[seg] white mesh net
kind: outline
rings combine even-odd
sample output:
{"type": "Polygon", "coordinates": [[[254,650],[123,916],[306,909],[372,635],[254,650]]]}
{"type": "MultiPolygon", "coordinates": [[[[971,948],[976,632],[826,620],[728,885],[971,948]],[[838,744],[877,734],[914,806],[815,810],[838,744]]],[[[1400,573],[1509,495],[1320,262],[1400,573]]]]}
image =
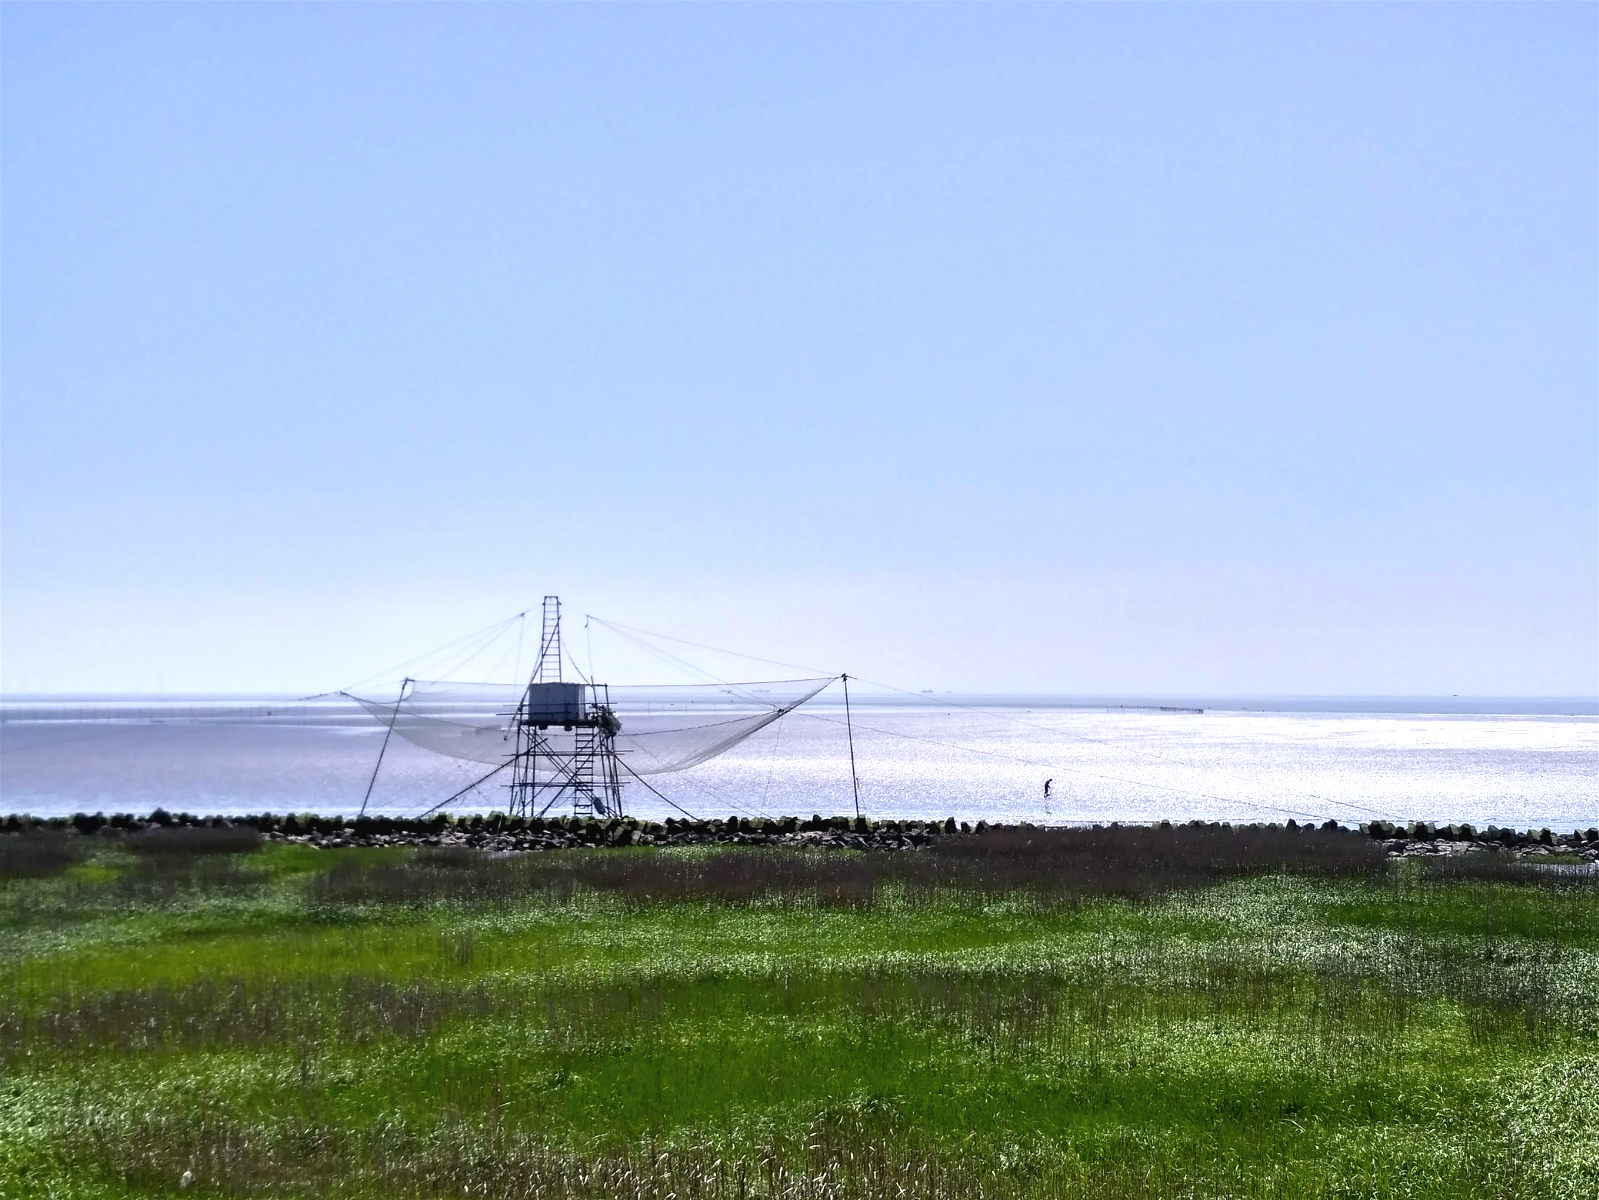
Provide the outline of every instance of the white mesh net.
{"type": "MultiPolygon", "coordinates": [[[[608,704],[621,726],[615,737],[615,749],[628,770],[639,776],[684,770],[718,756],[819,693],[833,680],[811,679],[736,684],[599,686],[589,689],[590,703],[608,704]]],[[[497,767],[512,758],[517,745],[511,722],[523,693],[522,685],[413,681],[398,701],[351,695],[376,721],[412,743],[442,755],[497,767]]],[[[550,739],[558,741],[564,731],[550,730],[550,739]]]]}

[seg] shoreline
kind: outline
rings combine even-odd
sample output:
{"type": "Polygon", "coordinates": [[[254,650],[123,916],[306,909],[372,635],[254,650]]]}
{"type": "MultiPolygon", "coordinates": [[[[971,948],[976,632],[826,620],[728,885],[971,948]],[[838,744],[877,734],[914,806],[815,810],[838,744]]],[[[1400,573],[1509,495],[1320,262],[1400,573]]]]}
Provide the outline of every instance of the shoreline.
{"type": "Polygon", "coordinates": [[[1599,829],[1565,831],[1437,826],[1423,821],[1402,826],[1380,820],[1354,827],[1328,821],[1318,825],[1296,823],[1162,822],[1077,825],[943,821],[871,821],[863,817],[830,816],[644,821],[634,818],[524,818],[499,813],[411,818],[385,816],[354,817],[267,813],[232,817],[171,813],[158,809],[147,816],[88,814],[42,818],[13,813],[0,820],[0,836],[37,832],[71,833],[84,837],[117,837],[167,827],[250,828],[272,841],[297,843],[320,849],[391,847],[461,847],[498,855],[581,848],[741,845],[911,852],[946,836],[1072,828],[1274,829],[1343,834],[1382,842],[1389,857],[1442,857],[1479,853],[1533,859],[1558,856],[1599,864],[1599,829]]]}

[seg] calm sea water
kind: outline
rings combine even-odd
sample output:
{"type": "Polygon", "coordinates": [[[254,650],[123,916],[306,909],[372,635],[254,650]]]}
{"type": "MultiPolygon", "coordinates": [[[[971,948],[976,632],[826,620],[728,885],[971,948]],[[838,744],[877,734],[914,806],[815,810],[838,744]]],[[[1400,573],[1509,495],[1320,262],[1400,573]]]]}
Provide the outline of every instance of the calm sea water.
{"type": "MultiPolygon", "coordinates": [[[[1591,700],[1294,699],[1161,701],[1200,712],[1098,706],[1092,697],[928,697],[859,699],[851,712],[860,807],[869,816],[1065,823],[1156,820],[1413,819],[1569,829],[1599,825],[1599,720],[1591,700]]],[[[373,783],[383,730],[349,714],[322,713],[286,721],[199,725],[182,722],[8,721],[0,725],[0,810],[45,815],[167,809],[211,813],[277,811],[356,812],[372,783],[368,812],[420,812],[471,781],[483,767],[434,757],[395,738],[373,783]]],[[[696,816],[853,813],[849,731],[841,704],[822,700],[808,705],[711,763],[650,781],[672,802],[696,816]]],[[[635,782],[625,790],[629,812],[659,820],[677,810],[635,782]]],[[[503,792],[491,783],[457,807],[470,811],[504,806],[503,792]]],[[[105,699],[73,701],[100,709],[105,699]]]]}

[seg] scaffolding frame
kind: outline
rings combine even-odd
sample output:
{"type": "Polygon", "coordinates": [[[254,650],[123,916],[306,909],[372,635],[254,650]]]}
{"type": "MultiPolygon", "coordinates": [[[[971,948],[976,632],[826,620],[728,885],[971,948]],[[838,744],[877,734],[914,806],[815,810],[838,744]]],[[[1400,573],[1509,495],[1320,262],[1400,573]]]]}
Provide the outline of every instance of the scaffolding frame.
{"type": "Polygon", "coordinates": [[[619,817],[623,815],[619,758],[614,739],[621,726],[611,706],[608,686],[587,681],[569,684],[562,679],[559,597],[544,596],[540,651],[532,673],[515,711],[508,714],[516,745],[510,764],[508,811],[513,816],[543,816],[564,798],[570,800],[574,817],[619,817]]]}

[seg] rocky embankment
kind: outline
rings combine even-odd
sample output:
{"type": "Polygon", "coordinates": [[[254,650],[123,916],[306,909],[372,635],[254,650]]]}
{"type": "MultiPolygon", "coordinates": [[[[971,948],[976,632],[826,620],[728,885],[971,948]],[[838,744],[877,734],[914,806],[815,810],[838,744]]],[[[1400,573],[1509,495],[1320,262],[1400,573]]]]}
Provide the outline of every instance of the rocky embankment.
{"type": "MultiPolygon", "coordinates": [[[[158,810],[148,816],[81,814],[68,818],[6,817],[0,829],[13,833],[35,830],[75,831],[83,835],[114,836],[170,827],[252,828],[268,838],[326,848],[421,845],[470,847],[498,853],[608,846],[757,845],[816,846],[869,850],[914,850],[944,836],[1036,828],[1028,823],[1013,825],[943,821],[870,821],[862,817],[679,819],[655,822],[634,819],[522,818],[498,814],[412,818],[383,816],[333,817],[304,814],[207,817],[158,810]]],[[[1287,821],[1285,829],[1341,830],[1381,841],[1392,857],[1491,852],[1535,859],[1557,855],[1599,862],[1599,829],[1556,833],[1548,829],[1522,831],[1417,822],[1402,826],[1380,820],[1352,829],[1330,821],[1316,826],[1287,821]]]]}
{"type": "Polygon", "coordinates": [[[1579,857],[1599,863],[1599,828],[1558,833],[1547,828],[1523,831],[1492,826],[1479,830],[1468,824],[1441,826],[1422,821],[1400,826],[1390,822],[1377,821],[1359,827],[1362,834],[1383,841],[1390,856],[1435,856],[1487,851],[1505,853],[1534,860],[1548,856],[1579,857]]]}

